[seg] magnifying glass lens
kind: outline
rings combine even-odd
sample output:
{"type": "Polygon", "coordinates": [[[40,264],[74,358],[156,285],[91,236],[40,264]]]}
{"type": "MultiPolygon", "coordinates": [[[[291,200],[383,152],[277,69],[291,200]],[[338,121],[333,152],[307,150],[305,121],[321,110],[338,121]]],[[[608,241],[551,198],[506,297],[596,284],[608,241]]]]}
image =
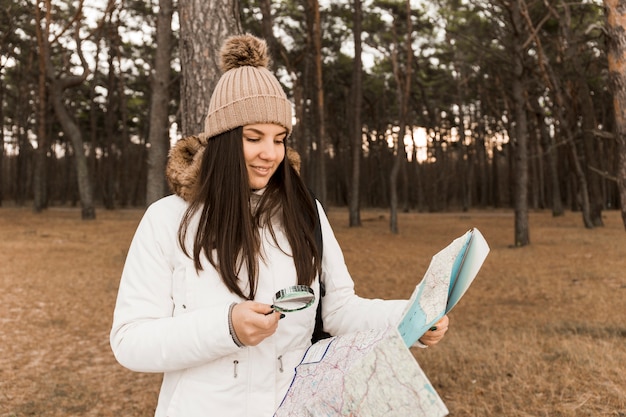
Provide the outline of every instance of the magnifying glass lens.
{"type": "Polygon", "coordinates": [[[298,285],[294,286],[288,287],[277,292],[274,297],[274,301],[272,307],[275,310],[281,312],[289,312],[298,311],[306,308],[313,304],[315,297],[313,290],[309,287],[304,285],[298,285]]]}

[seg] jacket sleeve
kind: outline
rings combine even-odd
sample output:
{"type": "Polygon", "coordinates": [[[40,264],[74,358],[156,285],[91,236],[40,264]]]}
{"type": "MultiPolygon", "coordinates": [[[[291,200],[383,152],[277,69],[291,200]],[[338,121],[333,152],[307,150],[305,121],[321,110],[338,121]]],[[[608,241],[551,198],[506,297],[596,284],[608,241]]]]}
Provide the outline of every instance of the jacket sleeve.
{"type": "Polygon", "coordinates": [[[172,292],[173,260],[178,244],[177,234],[178,226],[185,204],[176,197],[166,197],[148,208],[137,229],[130,246],[120,282],[110,338],[111,347],[116,358],[121,365],[135,371],[146,372],[167,372],[191,367],[232,353],[238,350],[229,333],[228,320],[229,303],[225,300],[224,304],[196,310],[173,317],[174,305],[172,292]]]}
{"type": "Polygon", "coordinates": [[[326,291],[322,304],[322,314],[324,329],[332,335],[339,335],[357,331],[394,326],[398,324],[408,300],[393,300],[371,299],[362,298],[356,295],[354,289],[354,283],[345,263],[342,251],[322,207],[318,207],[320,214],[320,220],[324,245],[322,265],[322,278],[325,284],[326,291]]]}

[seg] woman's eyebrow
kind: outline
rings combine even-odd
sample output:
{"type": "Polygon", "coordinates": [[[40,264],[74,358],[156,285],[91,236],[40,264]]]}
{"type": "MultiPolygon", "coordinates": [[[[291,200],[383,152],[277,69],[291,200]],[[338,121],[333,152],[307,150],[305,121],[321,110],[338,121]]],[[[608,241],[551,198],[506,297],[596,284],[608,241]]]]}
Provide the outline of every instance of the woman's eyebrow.
{"type": "MultiPolygon", "coordinates": [[[[244,133],[255,133],[261,135],[267,134],[266,133],[258,129],[250,127],[248,127],[244,129],[244,133]]],[[[281,132],[277,134],[275,135],[277,136],[284,135],[288,134],[287,133],[286,129],[281,132]]]]}

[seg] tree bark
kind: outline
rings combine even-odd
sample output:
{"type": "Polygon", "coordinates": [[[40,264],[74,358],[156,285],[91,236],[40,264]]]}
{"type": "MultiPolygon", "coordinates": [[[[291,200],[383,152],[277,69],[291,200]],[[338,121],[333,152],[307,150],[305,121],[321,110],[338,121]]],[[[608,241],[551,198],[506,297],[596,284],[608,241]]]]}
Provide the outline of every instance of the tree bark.
{"type": "Polygon", "coordinates": [[[82,211],[81,213],[82,219],[87,220],[95,219],[96,215],[93,197],[93,187],[87,163],[87,158],[85,153],[83,137],[81,131],[74,121],[62,102],[63,88],[60,81],[55,79],[51,83],[51,97],[53,106],[59,122],[64,132],[70,139],[73,147],[76,166],[77,177],[79,193],[82,211]]]}
{"type": "Polygon", "coordinates": [[[514,210],[515,214],[514,225],[514,245],[518,247],[530,244],[528,216],[528,137],[524,93],[523,40],[522,19],[520,11],[520,0],[514,0],[511,4],[512,19],[515,30],[514,39],[512,92],[514,103],[515,136],[514,157],[515,164],[514,171],[514,210]]]}
{"type": "Polygon", "coordinates": [[[308,32],[312,39],[314,59],[313,63],[314,69],[314,75],[313,79],[315,103],[314,117],[315,129],[315,153],[318,159],[315,161],[316,169],[316,173],[314,181],[314,187],[317,197],[324,207],[327,203],[326,174],[325,154],[326,146],[325,117],[324,112],[324,99],[322,65],[321,34],[321,24],[318,0],[308,0],[308,4],[309,10],[312,15],[312,20],[308,20],[312,26],[308,32]]]}
{"type": "Polygon", "coordinates": [[[362,15],[361,0],[353,0],[354,7],[353,22],[353,36],[355,47],[355,54],[353,66],[352,99],[353,118],[352,119],[352,159],[351,182],[349,197],[349,227],[357,227],[361,226],[360,209],[360,170],[362,150],[362,141],[363,139],[361,121],[362,97],[362,44],[361,40],[362,24],[362,15]]]}
{"type": "Polygon", "coordinates": [[[50,4],[46,1],[46,14],[45,19],[42,19],[41,12],[39,8],[39,1],[35,4],[36,28],[37,45],[40,52],[38,55],[38,67],[39,71],[38,76],[37,131],[37,148],[34,152],[33,169],[33,210],[40,213],[45,207],[44,195],[45,185],[44,172],[45,174],[45,150],[47,142],[46,131],[46,65],[46,58],[49,54],[49,47],[48,43],[50,19],[50,4]]]}
{"type": "Polygon", "coordinates": [[[183,136],[201,133],[204,129],[204,123],[211,95],[221,75],[219,52],[225,39],[232,35],[240,34],[242,30],[239,15],[238,0],[181,0],[178,6],[179,11],[180,29],[181,89],[181,128],[183,136]]]}
{"type": "MultiPolygon", "coordinates": [[[[396,153],[390,176],[390,232],[396,235],[399,231],[397,218],[398,206],[398,190],[397,181],[401,166],[406,160],[406,153],[404,145],[404,138],[406,134],[406,122],[408,110],[408,102],[410,95],[413,51],[412,46],[412,31],[411,8],[410,1],[406,0],[405,4],[406,20],[406,33],[405,42],[406,60],[404,73],[402,75],[397,54],[400,42],[396,41],[396,46],[392,52],[392,62],[394,75],[397,85],[397,95],[399,107],[399,128],[396,147],[396,153]]],[[[397,36],[393,37],[397,40],[397,36]]]]}
{"type": "MultiPolygon", "coordinates": [[[[554,73],[545,56],[541,43],[537,39],[536,44],[538,48],[540,61],[540,67],[547,81],[547,85],[554,90],[554,98],[556,105],[556,109],[555,113],[559,121],[559,126],[560,130],[566,138],[570,153],[571,160],[578,183],[579,188],[578,199],[581,209],[583,219],[583,223],[586,228],[594,228],[592,220],[588,184],[581,162],[580,153],[577,147],[574,134],[572,128],[573,123],[570,123],[564,110],[569,107],[564,96],[565,92],[558,77],[554,73]]],[[[570,44],[568,25],[571,20],[568,6],[562,3],[562,7],[559,12],[550,6],[550,10],[554,18],[559,20],[560,26],[560,30],[564,39],[570,44]]],[[[534,30],[535,37],[538,31],[534,30]]],[[[530,19],[527,13],[526,18],[530,19]]]]}
{"type": "Polygon", "coordinates": [[[559,18],[559,25],[565,44],[565,60],[574,70],[575,75],[574,84],[575,91],[569,95],[577,98],[578,109],[577,113],[582,120],[582,136],[580,149],[576,149],[576,153],[582,162],[580,168],[576,167],[577,173],[581,179],[581,190],[587,193],[582,196],[583,212],[583,217],[586,227],[590,228],[603,225],[602,216],[602,210],[604,206],[601,189],[600,177],[589,168],[599,166],[596,150],[594,145],[595,137],[592,133],[596,126],[594,107],[591,97],[592,93],[589,88],[585,75],[585,70],[580,59],[579,48],[571,32],[571,12],[568,4],[562,1],[558,12],[551,8],[553,16],[559,18]]]}
{"type": "MultiPolygon", "coordinates": [[[[76,27],[75,41],[76,45],[76,52],[81,62],[83,73],[79,75],[66,75],[58,78],[50,56],[50,46],[44,30],[42,38],[42,47],[40,52],[45,60],[45,66],[46,74],[49,84],[50,97],[55,113],[64,133],[70,140],[73,146],[80,200],[82,209],[81,214],[83,220],[95,219],[96,215],[93,196],[93,187],[87,163],[82,132],[70,114],[63,101],[63,92],[67,89],[76,87],[82,84],[89,74],[89,69],[82,53],[80,36],[76,27]]],[[[51,6],[50,1],[46,0],[46,12],[45,23],[46,27],[50,27],[50,14],[51,6]]],[[[80,10],[72,21],[77,27],[80,23],[80,10]]],[[[38,11],[38,3],[36,6],[38,11]]]]}
{"type": "Polygon", "coordinates": [[[307,52],[314,50],[313,35],[314,15],[311,9],[312,5],[310,0],[301,0],[300,4],[304,10],[306,35],[304,40],[306,53],[302,56],[302,68],[294,86],[294,98],[297,118],[294,133],[297,137],[297,148],[301,156],[303,170],[301,174],[307,186],[316,192],[316,180],[319,176],[315,159],[317,154],[318,140],[319,136],[316,124],[316,107],[314,59],[313,54],[307,52]]]}
{"type": "MultiPolygon", "coordinates": [[[[4,174],[4,148],[5,144],[4,133],[4,129],[0,129],[0,207],[2,207],[4,198],[4,183],[5,179],[4,174]]],[[[4,125],[4,106],[1,104],[4,103],[4,94],[5,90],[4,83],[2,77],[0,77],[0,120],[4,125]]]]}
{"type": "MultiPolygon", "coordinates": [[[[587,84],[581,73],[579,73],[577,93],[580,107],[580,113],[582,117],[582,147],[585,164],[583,168],[588,188],[589,196],[589,217],[591,222],[594,227],[600,227],[605,225],[602,219],[602,211],[604,207],[604,202],[601,187],[601,177],[590,168],[600,166],[595,144],[596,138],[593,131],[597,125],[594,114],[595,114],[593,102],[591,99],[591,93],[587,84]]],[[[580,67],[576,59],[568,62],[574,61],[574,67],[580,67]]]]}
{"type": "Polygon", "coordinates": [[[155,64],[151,82],[152,91],[149,132],[147,155],[147,174],[146,205],[149,205],[167,194],[167,185],[165,175],[165,168],[169,147],[169,93],[172,32],[171,26],[173,10],[173,0],[159,0],[159,11],[157,17],[156,44],[155,64]]]}
{"type": "Polygon", "coordinates": [[[554,138],[549,132],[545,123],[545,112],[536,99],[533,103],[533,107],[535,111],[540,135],[540,142],[542,151],[547,160],[547,164],[550,187],[551,208],[553,217],[563,216],[564,212],[559,180],[558,165],[558,155],[554,138]]]}
{"type": "MultiPolygon", "coordinates": [[[[113,180],[115,152],[114,153],[116,139],[119,140],[117,129],[121,99],[117,85],[123,77],[118,77],[116,73],[115,58],[115,54],[118,49],[118,38],[117,28],[114,28],[112,22],[108,25],[108,32],[105,36],[109,44],[107,57],[108,61],[107,82],[106,113],[104,117],[105,124],[104,129],[104,137],[101,137],[96,126],[97,120],[97,113],[101,110],[92,99],[92,112],[93,117],[92,134],[92,144],[96,144],[99,141],[103,151],[103,157],[101,158],[100,171],[96,176],[96,180],[100,187],[102,201],[105,208],[110,210],[115,207],[115,189],[113,180]]],[[[94,77],[92,84],[92,93],[95,97],[95,89],[97,78],[94,77]]],[[[98,72],[98,63],[95,63],[94,73],[98,72]]]]}
{"type": "Polygon", "coordinates": [[[613,96],[613,107],[615,122],[615,136],[617,141],[618,155],[618,164],[616,173],[618,189],[620,194],[621,213],[624,226],[626,230],[626,6],[623,0],[604,0],[607,18],[608,48],[608,59],[609,79],[613,96]]]}
{"type": "MultiPolygon", "coordinates": [[[[117,85],[118,90],[117,94],[119,101],[121,131],[118,140],[119,147],[121,151],[120,154],[119,167],[116,180],[119,185],[119,194],[120,198],[119,203],[122,207],[126,207],[131,199],[131,186],[134,181],[132,173],[132,150],[133,146],[131,144],[128,123],[129,116],[128,103],[126,92],[126,86],[125,77],[120,76],[117,85]]],[[[122,53],[118,38],[115,44],[115,52],[118,65],[121,69],[122,53]]]]}

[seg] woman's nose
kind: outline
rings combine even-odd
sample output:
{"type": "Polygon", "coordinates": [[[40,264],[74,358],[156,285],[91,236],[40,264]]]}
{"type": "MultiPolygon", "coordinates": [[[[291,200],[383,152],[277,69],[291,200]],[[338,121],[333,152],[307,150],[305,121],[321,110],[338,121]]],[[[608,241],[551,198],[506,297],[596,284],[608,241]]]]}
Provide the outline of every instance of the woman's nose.
{"type": "Polygon", "coordinates": [[[263,141],[262,148],[260,155],[261,158],[271,160],[276,158],[276,149],[273,140],[269,140],[267,141],[263,141]]]}

